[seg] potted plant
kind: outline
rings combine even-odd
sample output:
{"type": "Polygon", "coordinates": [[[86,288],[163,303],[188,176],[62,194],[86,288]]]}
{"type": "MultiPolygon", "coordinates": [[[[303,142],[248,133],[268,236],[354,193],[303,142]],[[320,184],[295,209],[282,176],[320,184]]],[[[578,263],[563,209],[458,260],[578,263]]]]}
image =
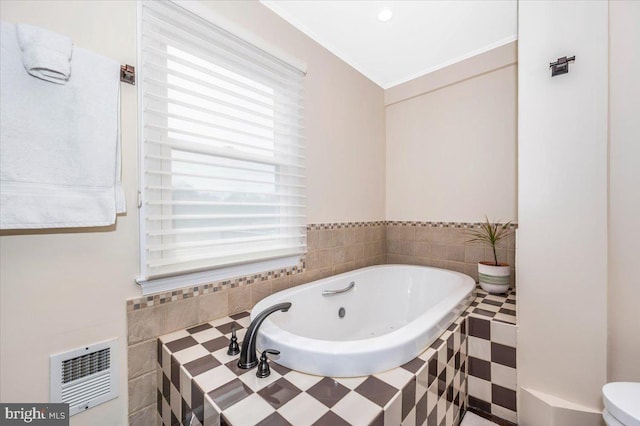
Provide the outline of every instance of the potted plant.
{"type": "Polygon", "coordinates": [[[493,250],[493,260],[487,261],[482,261],[478,263],[478,277],[481,288],[490,293],[495,294],[505,293],[509,289],[510,271],[510,264],[498,262],[496,247],[497,243],[506,237],[511,234],[510,226],[511,222],[505,224],[493,223],[485,215],[485,222],[481,224],[479,228],[469,230],[468,233],[472,238],[466,242],[479,242],[488,245],[493,250]]]}

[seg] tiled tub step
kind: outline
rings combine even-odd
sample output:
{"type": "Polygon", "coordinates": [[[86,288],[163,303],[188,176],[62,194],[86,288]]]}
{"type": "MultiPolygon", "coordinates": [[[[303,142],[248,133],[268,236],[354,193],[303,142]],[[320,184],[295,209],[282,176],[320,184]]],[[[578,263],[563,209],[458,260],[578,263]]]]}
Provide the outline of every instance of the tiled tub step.
{"type": "Polygon", "coordinates": [[[238,339],[242,341],[249,323],[249,312],[243,312],[158,338],[157,401],[159,424],[170,425],[296,425],[457,425],[468,405],[508,421],[516,423],[515,398],[515,292],[503,296],[489,295],[478,287],[476,300],[436,342],[417,358],[400,367],[376,375],[353,378],[333,378],[310,375],[291,370],[272,361],[271,377],[258,380],[254,370],[240,370],[236,366],[238,356],[229,357],[226,353],[233,327],[237,329],[238,339]]]}
{"type": "Polygon", "coordinates": [[[456,425],[466,406],[467,332],[466,319],[461,317],[429,348],[417,358],[400,367],[375,375],[353,378],[334,378],[314,376],[290,370],[273,362],[271,376],[259,380],[255,375],[255,369],[241,370],[236,367],[237,356],[231,357],[226,354],[232,327],[236,327],[241,341],[248,323],[248,313],[241,313],[189,329],[163,336],[158,341],[158,412],[163,425],[188,424],[208,426],[225,424],[239,426],[259,424],[268,425],[386,425],[415,424],[456,425]]]}
{"type": "Polygon", "coordinates": [[[515,324],[515,292],[511,291],[505,295],[490,295],[478,288],[476,302],[477,306],[470,308],[468,320],[469,329],[468,346],[468,405],[473,408],[507,421],[513,424],[517,423],[516,400],[517,381],[516,368],[516,334],[517,328],[515,324]]]}

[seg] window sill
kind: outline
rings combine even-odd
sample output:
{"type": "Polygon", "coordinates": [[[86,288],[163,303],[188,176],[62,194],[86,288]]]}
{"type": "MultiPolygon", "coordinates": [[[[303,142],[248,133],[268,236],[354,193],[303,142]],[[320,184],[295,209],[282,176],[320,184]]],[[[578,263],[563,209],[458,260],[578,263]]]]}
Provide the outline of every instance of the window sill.
{"type": "Polygon", "coordinates": [[[284,258],[233,266],[211,270],[168,277],[145,280],[146,279],[137,279],[136,282],[142,287],[142,295],[145,296],[156,293],[170,291],[188,287],[198,286],[237,277],[242,277],[256,274],[295,266],[300,263],[301,256],[292,256],[284,258]]]}

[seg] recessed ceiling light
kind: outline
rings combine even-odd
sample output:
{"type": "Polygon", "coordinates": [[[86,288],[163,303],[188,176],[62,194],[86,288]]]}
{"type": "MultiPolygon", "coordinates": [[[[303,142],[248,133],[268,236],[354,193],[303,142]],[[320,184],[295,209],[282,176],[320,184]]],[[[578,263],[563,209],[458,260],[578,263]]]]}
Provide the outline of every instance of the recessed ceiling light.
{"type": "Polygon", "coordinates": [[[378,20],[381,22],[385,22],[390,21],[393,15],[393,11],[391,9],[387,8],[382,8],[378,13],[378,20]]]}

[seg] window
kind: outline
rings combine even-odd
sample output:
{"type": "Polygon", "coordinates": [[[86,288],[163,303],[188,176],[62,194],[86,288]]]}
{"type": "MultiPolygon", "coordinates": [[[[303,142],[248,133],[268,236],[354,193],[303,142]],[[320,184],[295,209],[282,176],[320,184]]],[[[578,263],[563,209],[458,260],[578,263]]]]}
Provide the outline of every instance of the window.
{"type": "MultiPolygon", "coordinates": [[[[210,282],[213,275],[201,272],[215,270],[215,279],[247,274],[224,269],[239,265],[251,273],[297,264],[305,249],[306,230],[302,90],[303,72],[173,3],[152,1],[142,3],[141,38],[141,151],[141,282],[191,273],[210,282]],[[254,270],[246,269],[246,265],[265,261],[254,266],[254,270]]],[[[188,280],[172,287],[198,284],[188,280]]]]}

